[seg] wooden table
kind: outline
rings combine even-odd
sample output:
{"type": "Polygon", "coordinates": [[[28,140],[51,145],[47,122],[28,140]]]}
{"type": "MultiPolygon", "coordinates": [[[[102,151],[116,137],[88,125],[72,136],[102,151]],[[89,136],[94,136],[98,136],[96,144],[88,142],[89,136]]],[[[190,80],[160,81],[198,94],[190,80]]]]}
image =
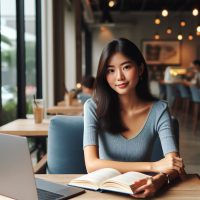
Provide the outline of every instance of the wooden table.
{"type": "MultiPolygon", "coordinates": [[[[81,106],[82,105],[81,102],[80,103],[78,99],[73,99],[72,102],[72,106],[81,106]]],[[[64,101],[59,101],[57,104],[57,106],[67,106],[66,101],[62,100],[64,101]]]]}
{"type": "Polygon", "coordinates": [[[34,121],[34,119],[17,119],[0,127],[0,133],[4,133],[9,134],[21,136],[33,137],[40,136],[47,136],[48,134],[48,129],[50,122],[50,120],[48,119],[44,119],[43,123],[39,124],[35,124],[34,121]]]}
{"type": "MultiPolygon", "coordinates": [[[[199,176],[189,174],[191,175],[187,175],[186,179],[184,181],[180,181],[170,186],[169,188],[162,191],[150,200],[155,200],[159,199],[166,200],[200,200],[200,180],[199,176]]],[[[72,199],[91,200],[95,199],[98,200],[108,200],[106,199],[112,200],[133,199],[134,199],[127,195],[123,195],[112,193],[103,193],[95,192],[87,190],[86,193],[81,195],[74,198],[72,199]]],[[[36,177],[40,178],[54,182],[63,184],[67,184],[70,180],[79,176],[81,175],[50,175],[44,174],[46,175],[36,175],[36,177]]]]}
{"type": "Polygon", "coordinates": [[[60,114],[65,115],[82,115],[83,111],[83,106],[81,105],[77,106],[54,106],[47,109],[47,114],[52,115],[56,115],[60,114]]]}
{"type": "Polygon", "coordinates": [[[41,156],[42,156],[47,153],[46,152],[47,147],[46,146],[46,139],[48,135],[48,130],[50,122],[50,119],[44,119],[42,123],[40,124],[35,124],[34,119],[17,119],[0,127],[0,133],[2,133],[20,136],[30,137],[34,137],[35,143],[33,144],[35,144],[30,150],[31,153],[35,152],[35,150],[39,150],[37,152],[37,159],[40,160],[41,156]]]}

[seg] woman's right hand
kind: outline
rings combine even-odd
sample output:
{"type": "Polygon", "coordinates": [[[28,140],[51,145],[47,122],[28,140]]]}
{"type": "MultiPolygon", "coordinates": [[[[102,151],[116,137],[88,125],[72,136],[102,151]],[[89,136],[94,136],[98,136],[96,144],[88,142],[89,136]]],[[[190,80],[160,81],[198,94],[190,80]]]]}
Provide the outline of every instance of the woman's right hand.
{"type": "Polygon", "coordinates": [[[170,153],[166,155],[166,157],[158,161],[153,163],[153,170],[156,172],[163,172],[167,170],[176,170],[180,175],[184,175],[185,173],[183,159],[178,156],[171,155],[170,153]]]}

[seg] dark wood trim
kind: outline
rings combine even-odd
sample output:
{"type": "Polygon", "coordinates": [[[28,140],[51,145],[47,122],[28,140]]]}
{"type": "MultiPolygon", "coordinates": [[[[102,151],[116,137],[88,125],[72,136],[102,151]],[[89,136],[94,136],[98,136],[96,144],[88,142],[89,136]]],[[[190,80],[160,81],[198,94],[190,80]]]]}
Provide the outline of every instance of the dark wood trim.
{"type": "Polygon", "coordinates": [[[65,44],[64,39],[64,16],[65,0],[54,0],[53,3],[53,42],[54,48],[53,46],[54,62],[54,103],[56,103],[59,101],[63,100],[65,91],[65,72],[64,45],[65,44]]]}
{"type": "Polygon", "coordinates": [[[41,0],[36,0],[36,33],[36,80],[37,94],[37,98],[42,98],[42,40],[41,31],[42,33],[41,26],[41,0]]]}
{"type": "Polygon", "coordinates": [[[18,97],[17,116],[17,118],[26,118],[26,99],[25,92],[26,80],[26,76],[25,71],[26,73],[25,56],[25,36],[24,9],[24,0],[17,0],[16,3],[16,10],[17,30],[17,84],[18,94],[17,92],[18,97]]]}
{"type": "Polygon", "coordinates": [[[92,75],[92,58],[91,60],[92,56],[92,36],[91,32],[85,24],[84,28],[85,34],[85,66],[86,64],[85,71],[85,75],[92,75]]]}

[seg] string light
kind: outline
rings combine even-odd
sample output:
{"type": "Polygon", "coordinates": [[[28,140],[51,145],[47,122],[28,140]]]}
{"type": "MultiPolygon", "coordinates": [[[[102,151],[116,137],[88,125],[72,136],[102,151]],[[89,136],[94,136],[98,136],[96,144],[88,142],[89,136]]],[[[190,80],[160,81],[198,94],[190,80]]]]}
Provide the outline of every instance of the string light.
{"type": "Polygon", "coordinates": [[[198,33],[199,31],[200,33],[200,25],[198,25],[196,29],[198,33]]]}
{"type": "Polygon", "coordinates": [[[180,26],[183,27],[187,26],[186,25],[186,24],[185,20],[181,20],[180,22],[180,26]]]}
{"type": "Polygon", "coordinates": [[[109,7],[111,7],[111,8],[115,6],[116,4],[117,3],[113,0],[110,0],[108,3],[109,7]]]}
{"type": "Polygon", "coordinates": [[[155,24],[158,25],[162,22],[161,21],[159,17],[156,17],[154,21],[155,24]]]}
{"type": "Polygon", "coordinates": [[[194,8],[192,12],[193,16],[197,16],[199,13],[198,9],[196,8],[194,8]]]}
{"type": "Polygon", "coordinates": [[[167,17],[168,15],[168,10],[164,9],[163,11],[162,9],[162,15],[163,17],[167,17]]]}
{"type": "Polygon", "coordinates": [[[182,40],[183,39],[183,35],[182,34],[178,34],[177,38],[178,40],[182,40]]]}
{"type": "Polygon", "coordinates": [[[155,33],[154,38],[155,40],[159,40],[160,39],[160,35],[157,33],[155,33]]]}
{"type": "Polygon", "coordinates": [[[168,34],[172,34],[172,28],[168,27],[166,30],[167,35],[168,34]]]}
{"type": "Polygon", "coordinates": [[[191,34],[188,35],[188,40],[193,40],[193,35],[191,34]]]}

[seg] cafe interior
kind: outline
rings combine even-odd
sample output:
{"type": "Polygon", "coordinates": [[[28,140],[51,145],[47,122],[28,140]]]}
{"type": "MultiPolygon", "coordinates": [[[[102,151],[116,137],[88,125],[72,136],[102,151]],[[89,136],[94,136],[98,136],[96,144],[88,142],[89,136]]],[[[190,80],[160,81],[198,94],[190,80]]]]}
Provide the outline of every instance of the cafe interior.
{"type": "MultiPolygon", "coordinates": [[[[0,96],[0,133],[27,137],[32,163],[36,173],[46,173],[46,169],[41,168],[47,163],[53,166],[48,168],[48,173],[54,173],[56,166],[48,161],[52,162],[51,154],[55,154],[49,145],[59,147],[62,141],[52,135],[50,143],[50,132],[62,132],[63,117],[78,116],[83,116],[83,106],[88,97],[81,98],[84,76],[96,76],[99,58],[102,50],[107,43],[116,38],[126,38],[134,42],[141,51],[147,63],[151,93],[156,97],[167,101],[171,113],[178,121],[178,139],[180,154],[184,161],[186,172],[192,174],[200,174],[200,85],[193,82],[194,77],[198,76],[200,84],[200,63],[197,68],[193,65],[195,60],[200,61],[200,5],[199,0],[79,0],[0,0],[1,61],[1,70],[0,83],[1,87],[0,96]]],[[[70,118],[68,123],[69,129],[73,132],[71,125],[75,122],[70,118]]],[[[71,165],[68,173],[78,173],[70,169],[75,167],[71,165]]],[[[74,157],[71,151],[66,156],[74,157]]]]}

